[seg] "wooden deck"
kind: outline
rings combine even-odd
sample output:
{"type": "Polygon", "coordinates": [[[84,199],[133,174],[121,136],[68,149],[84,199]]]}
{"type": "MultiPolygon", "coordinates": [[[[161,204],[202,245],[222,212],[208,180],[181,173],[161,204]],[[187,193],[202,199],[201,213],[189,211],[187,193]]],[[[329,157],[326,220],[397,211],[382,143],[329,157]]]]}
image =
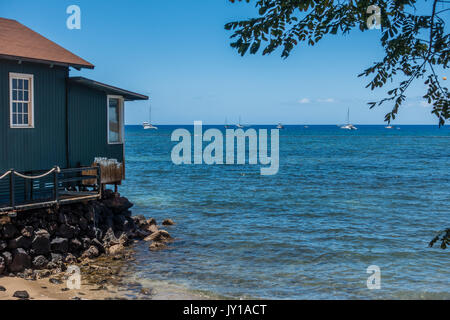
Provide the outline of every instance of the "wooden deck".
{"type": "Polygon", "coordinates": [[[58,205],[62,205],[79,202],[100,199],[101,195],[97,193],[93,193],[90,195],[85,194],[81,195],[61,196],[59,200],[57,201],[54,200],[37,202],[27,203],[15,206],[14,208],[10,207],[0,207],[0,214],[8,214],[12,212],[17,212],[30,210],[35,209],[52,207],[58,205]]]}
{"type": "Polygon", "coordinates": [[[83,168],[59,169],[54,171],[50,174],[32,177],[11,171],[9,177],[5,176],[2,181],[7,182],[8,188],[1,193],[0,204],[0,214],[7,214],[34,209],[43,208],[79,202],[99,199],[101,196],[100,167],[85,167],[83,168]],[[46,176],[47,180],[43,180],[43,176],[46,176]],[[20,183],[18,179],[24,180],[20,183]]]}

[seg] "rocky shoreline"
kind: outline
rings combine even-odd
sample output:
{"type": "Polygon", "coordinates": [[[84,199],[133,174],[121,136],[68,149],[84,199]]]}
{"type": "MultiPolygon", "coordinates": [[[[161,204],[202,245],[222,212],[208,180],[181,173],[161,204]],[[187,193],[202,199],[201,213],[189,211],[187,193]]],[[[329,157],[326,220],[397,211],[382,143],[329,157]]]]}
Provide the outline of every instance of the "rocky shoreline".
{"type": "MultiPolygon", "coordinates": [[[[53,208],[40,209],[17,213],[16,217],[6,216],[0,216],[0,278],[5,276],[22,278],[28,280],[36,280],[48,278],[56,284],[60,284],[71,275],[66,272],[69,265],[74,265],[80,268],[84,284],[97,286],[99,290],[108,290],[106,284],[113,286],[120,286],[121,278],[121,272],[124,262],[133,260],[129,246],[138,241],[148,241],[149,250],[160,250],[165,248],[172,239],[168,232],[159,228],[155,219],[142,216],[132,216],[130,209],[133,205],[128,199],[106,189],[101,200],[92,201],[53,208]]],[[[141,288],[142,296],[151,296],[151,289],[141,288]]],[[[167,219],[161,224],[166,225],[174,225],[173,220],[167,219]]],[[[23,293],[17,294],[26,297],[23,293]]]]}

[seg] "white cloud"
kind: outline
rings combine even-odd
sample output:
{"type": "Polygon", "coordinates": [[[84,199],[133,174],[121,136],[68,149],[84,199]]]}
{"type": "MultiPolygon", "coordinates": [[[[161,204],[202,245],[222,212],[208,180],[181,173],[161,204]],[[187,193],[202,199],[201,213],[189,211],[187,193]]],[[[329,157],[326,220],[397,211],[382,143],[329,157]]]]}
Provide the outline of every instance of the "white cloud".
{"type": "Polygon", "coordinates": [[[318,99],[317,101],[321,103],[332,103],[336,101],[332,98],[327,98],[325,99],[318,99]]]}
{"type": "Polygon", "coordinates": [[[303,104],[307,104],[311,102],[310,99],[306,98],[303,98],[299,100],[298,103],[303,104]]]}
{"type": "Polygon", "coordinates": [[[324,103],[333,103],[337,101],[333,98],[321,98],[312,100],[308,98],[303,98],[297,101],[300,104],[309,104],[313,102],[324,103]]]}

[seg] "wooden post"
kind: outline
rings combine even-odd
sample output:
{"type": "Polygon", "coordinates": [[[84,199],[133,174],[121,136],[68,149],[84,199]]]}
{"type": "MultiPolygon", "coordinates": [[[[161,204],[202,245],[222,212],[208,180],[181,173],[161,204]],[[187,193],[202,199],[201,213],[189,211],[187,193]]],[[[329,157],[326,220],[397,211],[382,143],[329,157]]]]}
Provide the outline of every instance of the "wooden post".
{"type": "Polygon", "coordinates": [[[26,203],[28,199],[28,181],[26,180],[24,180],[24,199],[26,203]]]}
{"type": "Polygon", "coordinates": [[[33,194],[34,182],[32,179],[30,182],[30,201],[33,201],[33,194]]]}
{"type": "Polygon", "coordinates": [[[13,211],[15,207],[15,203],[14,186],[14,171],[15,170],[11,169],[10,176],[10,205],[12,209],[13,211]]]}
{"type": "Polygon", "coordinates": [[[58,189],[58,173],[56,169],[54,172],[54,201],[56,201],[58,203],[59,194],[58,189]]]}

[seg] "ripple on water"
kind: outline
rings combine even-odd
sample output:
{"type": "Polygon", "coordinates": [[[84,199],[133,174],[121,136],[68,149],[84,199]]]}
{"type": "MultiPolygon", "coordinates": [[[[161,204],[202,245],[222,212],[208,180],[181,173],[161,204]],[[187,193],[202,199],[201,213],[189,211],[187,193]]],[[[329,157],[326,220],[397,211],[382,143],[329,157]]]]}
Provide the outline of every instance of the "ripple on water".
{"type": "Polygon", "coordinates": [[[198,294],[211,297],[240,298],[317,299],[450,299],[450,271],[445,266],[449,261],[448,253],[436,248],[427,248],[428,242],[438,230],[449,226],[449,202],[450,172],[444,164],[449,161],[450,133],[449,127],[402,126],[402,130],[386,130],[381,126],[362,126],[358,132],[349,134],[334,126],[289,127],[280,133],[280,169],[276,176],[269,177],[259,176],[259,166],[175,166],[170,161],[170,133],[175,127],[161,126],[157,133],[150,133],[138,127],[127,127],[127,179],[120,191],[135,203],[134,213],[155,217],[159,222],[170,216],[178,224],[167,229],[177,240],[170,245],[170,249],[150,254],[145,244],[137,248],[136,277],[163,292],[166,286],[170,286],[168,298],[198,294]],[[366,268],[373,264],[381,266],[382,290],[368,290],[366,268]]]}

